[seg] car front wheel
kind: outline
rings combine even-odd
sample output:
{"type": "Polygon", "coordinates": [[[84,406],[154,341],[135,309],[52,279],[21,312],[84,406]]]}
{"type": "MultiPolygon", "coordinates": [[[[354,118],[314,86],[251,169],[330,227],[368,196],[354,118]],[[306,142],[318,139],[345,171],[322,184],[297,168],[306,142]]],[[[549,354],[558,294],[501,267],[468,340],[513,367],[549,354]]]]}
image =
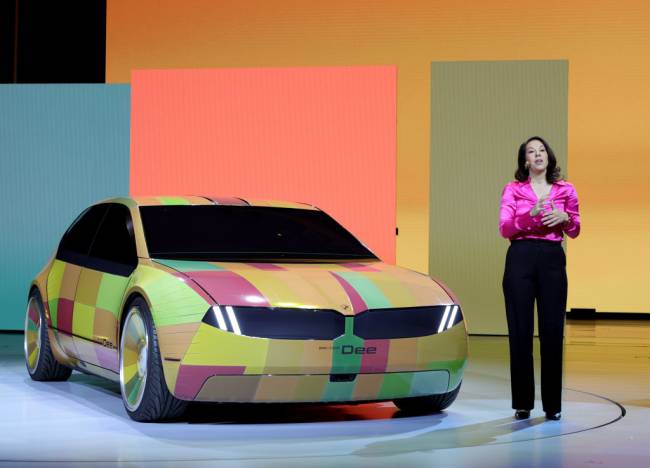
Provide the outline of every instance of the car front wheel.
{"type": "Polygon", "coordinates": [[[138,297],[130,303],[123,325],[120,342],[120,387],[122,398],[126,411],[132,419],[142,422],[151,422],[176,418],[182,415],[187,405],[185,401],[175,398],[168,390],[163,373],[156,332],[147,304],[142,298],[138,297]]]}

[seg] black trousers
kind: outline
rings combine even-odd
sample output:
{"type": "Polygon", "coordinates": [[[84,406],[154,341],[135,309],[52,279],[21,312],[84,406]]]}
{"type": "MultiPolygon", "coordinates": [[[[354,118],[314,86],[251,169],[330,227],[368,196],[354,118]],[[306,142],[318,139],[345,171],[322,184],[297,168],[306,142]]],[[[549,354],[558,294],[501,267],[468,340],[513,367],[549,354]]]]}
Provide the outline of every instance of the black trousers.
{"type": "Polygon", "coordinates": [[[548,413],[561,412],[563,338],[567,293],[566,260],[561,244],[557,242],[532,240],[512,241],[507,253],[503,283],[503,288],[509,333],[511,384],[513,409],[533,409],[535,396],[533,356],[534,303],[537,301],[541,362],[541,391],[543,410],[548,413]]]}

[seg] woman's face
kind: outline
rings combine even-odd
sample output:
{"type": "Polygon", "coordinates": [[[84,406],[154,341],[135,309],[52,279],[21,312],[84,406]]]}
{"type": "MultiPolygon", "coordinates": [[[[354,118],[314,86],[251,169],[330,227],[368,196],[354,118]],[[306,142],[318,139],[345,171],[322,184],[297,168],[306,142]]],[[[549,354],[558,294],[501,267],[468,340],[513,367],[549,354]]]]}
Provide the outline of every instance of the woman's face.
{"type": "Polygon", "coordinates": [[[548,156],[544,144],[538,140],[531,140],[526,146],[526,161],[529,171],[535,173],[541,173],[545,171],[548,165],[548,156]]]}

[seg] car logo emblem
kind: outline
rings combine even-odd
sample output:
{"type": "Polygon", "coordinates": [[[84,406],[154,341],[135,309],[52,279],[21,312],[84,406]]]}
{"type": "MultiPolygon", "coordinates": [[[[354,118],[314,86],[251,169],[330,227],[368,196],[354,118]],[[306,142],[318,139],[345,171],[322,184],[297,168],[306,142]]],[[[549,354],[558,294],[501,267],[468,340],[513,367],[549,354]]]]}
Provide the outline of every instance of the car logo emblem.
{"type": "Polygon", "coordinates": [[[346,304],[343,304],[342,306],[343,310],[350,310],[350,306],[346,304]]]}

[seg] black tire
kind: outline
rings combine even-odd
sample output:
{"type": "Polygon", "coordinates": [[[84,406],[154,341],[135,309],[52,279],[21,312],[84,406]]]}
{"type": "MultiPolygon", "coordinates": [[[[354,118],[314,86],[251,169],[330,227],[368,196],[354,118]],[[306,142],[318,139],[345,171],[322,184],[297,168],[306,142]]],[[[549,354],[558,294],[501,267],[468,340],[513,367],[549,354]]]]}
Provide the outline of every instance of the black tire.
{"type": "Polygon", "coordinates": [[[30,294],[28,301],[25,324],[25,344],[24,348],[25,352],[26,367],[32,380],[37,381],[66,381],[70,376],[73,370],[58,362],[52,353],[49,341],[48,328],[45,316],[43,303],[38,290],[34,289],[30,294]],[[29,359],[27,353],[28,346],[27,343],[27,326],[29,315],[29,311],[32,304],[38,311],[39,317],[40,337],[38,341],[40,344],[39,352],[33,368],[30,368],[29,359]]]}
{"type": "Polygon", "coordinates": [[[136,297],[129,305],[125,312],[127,315],[123,323],[121,332],[125,331],[132,311],[136,310],[141,317],[148,335],[147,342],[146,376],[142,396],[136,406],[130,408],[125,393],[125,388],[123,364],[123,352],[125,344],[124,333],[121,333],[120,346],[120,387],[125,408],[128,414],[133,420],[141,422],[154,422],[178,418],[185,412],[188,402],[176,398],[169,392],[164,377],[158,343],[156,329],[153,323],[146,301],[140,297],[136,297]]]}
{"type": "Polygon", "coordinates": [[[462,382],[462,380],[454,390],[445,393],[420,397],[414,397],[394,400],[393,402],[402,412],[410,414],[426,414],[437,413],[449,407],[455,400],[459,393],[462,382]]]}

